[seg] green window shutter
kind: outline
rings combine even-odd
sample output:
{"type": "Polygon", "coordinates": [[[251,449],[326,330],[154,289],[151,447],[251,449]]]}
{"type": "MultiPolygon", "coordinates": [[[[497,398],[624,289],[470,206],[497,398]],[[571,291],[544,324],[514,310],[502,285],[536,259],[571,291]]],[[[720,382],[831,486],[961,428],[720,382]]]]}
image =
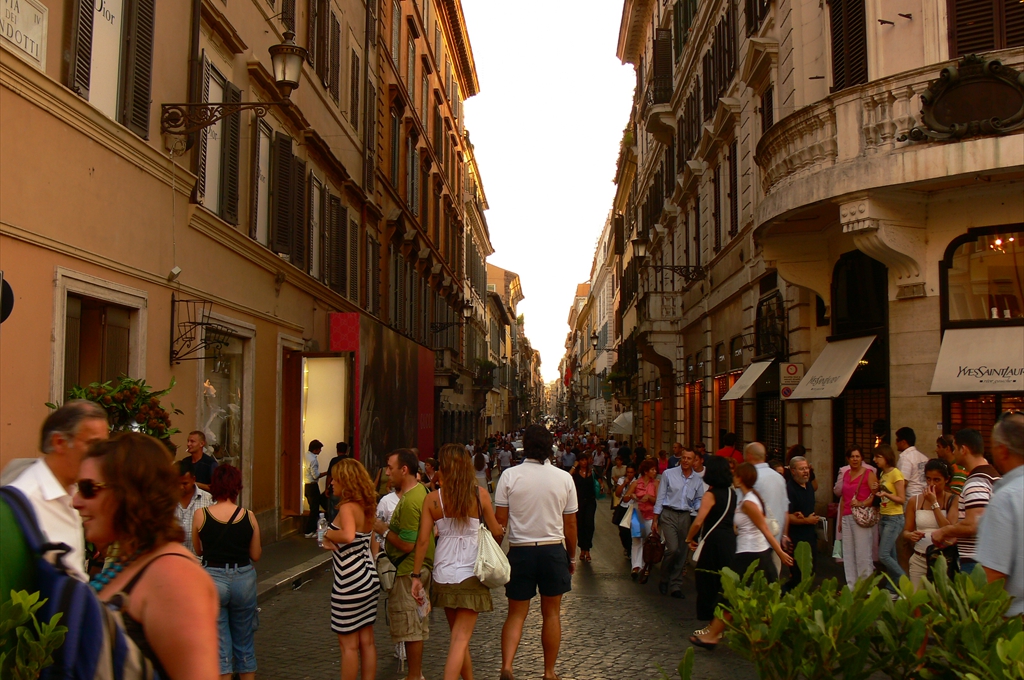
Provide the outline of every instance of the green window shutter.
{"type": "Polygon", "coordinates": [[[273,228],[272,243],[274,251],[283,255],[291,256],[294,220],[294,203],[292,137],[278,132],[275,135],[271,164],[272,168],[272,212],[273,228]]]}
{"type": "Polygon", "coordinates": [[[72,38],[70,42],[70,53],[67,67],[68,71],[68,87],[82,98],[88,100],[90,89],[91,58],[94,14],[95,16],[95,4],[93,0],[76,0],[72,22],[72,38]]]}
{"type": "MultiPolygon", "coordinates": [[[[221,164],[221,198],[220,202],[222,219],[234,225],[238,225],[240,142],[240,113],[236,113],[225,118],[223,124],[224,138],[221,150],[222,155],[221,164]]],[[[241,103],[241,90],[229,81],[225,88],[225,103],[241,103]]]]}
{"type": "Polygon", "coordinates": [[[329,90],[333,99],[338,103],[340,95],[340,48],[341,42],[340,38],[341,34],[339,21],[335,15],[331,12],[330,19],[330,51],[329,90]]]}
{"type": "Polygon", "coordinates": [[[127,4],[128,10],[124,52],[125,60],[121,122],[133,132],[144,139],[149,139],[149,122],[150,116],[156,0],[134,0],[127,4]]]}
{"type": "Polygon", "coordinates": [[[307,207],[308,194],[307,189],[307,163],[293,157],[292,174],[293,189],[292,194],[293,205],[292,214],[293,218],[292,233],[293,238],[291,262],[294,266],[305,272],[309,272],[310,264],[309,259],[310,255],[311,227],[307,207]]]}

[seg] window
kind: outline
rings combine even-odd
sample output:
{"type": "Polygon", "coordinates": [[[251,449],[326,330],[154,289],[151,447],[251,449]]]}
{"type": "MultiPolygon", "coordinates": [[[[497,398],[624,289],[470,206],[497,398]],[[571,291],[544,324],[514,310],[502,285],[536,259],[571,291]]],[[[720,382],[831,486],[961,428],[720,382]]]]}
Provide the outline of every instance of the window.
{"type": "MultiPolygon", "coordinates": [[[[837,335],[855,334],[866,335],[875,330],[885,330],[888,317],[888,276],[886,266],[857,250],[841,255],[833,270],[831,298],[833,333],[837,335]]],[[[872,347],[879,345],[880,337],[872,347]]]]}
{"type": "Polygon", "coordinates": [[[349,116],[352,127],[358,130],[359,124],[360,81],[361,83],[360,66],[360,60],[356,51],[352,49],[350,60],[350,89],[349,116]]]}
{"type": "Polygon", "coordinates": [[[366,267],[366,285],[365,309],[375,315],[380,315],[381,272],[380,263],[381,245],[374,236],[367,234],[365,263],[366,267]]]}
{"type": "Polygon", "coordinates": [[[953,242],[940,266],[940,271],[945,284],[945,299],[947,320],[951,322],[1019,323],[1024,315],[1024,231],[1018,225],[1005,230],[963,237],[953,242]]]}
{"type": "Polygon", "coordinates": [[[390,133],[390,150],[391,154],[390,161],[390,179],[393,187],[398,187],[400,148],[400,119],[397,109],[391,108],[390,133]]]}
{"type": "Polygon", "coordinates": [[[947,0],[949,51],[951,57],[961,57],[969,54],[1024,45],[1024,4],[1016,0],[947,0]]]}
{"type": "Polygon", "coordinates": [[[330,15],[330,56],[328,89],[335,102],[339,102],[340,98],[340,67],[341,35],[340,24],[333,11],[330,15]]]}
{"type": "Polygon", "coordinates": [[[313,65],[315,71],[320,78],[322,84],[326,87],[330,84],[329,66],[330,62],[329,32],[330,24],[329,20],[330,8],[330,0],[310,0],[309,7],[308,52],[307,56],[309,63],[313,65]]]}
{"type": "Polygon", "coordinates": [[[272,129],[266,122],[260,119],[255,124],[251,193],[252,201],[251,214],[250,237],[265,246],[269,246],[270,224],[270,169],[271,163],[272,129]]]}
{"type": "Polygon", "coordinates": [[[311,171],[309,184],[310,190],[309,207],[310,231],[311,236],[310,245],[310,262],[309,273],[314,279],[323,280],[324,276],[324,248],[326,237],[324,218],[326,203],[324,199],[324,185],[311,171]]]}
{"type": "Polygon", "coordinates": [[[288,30],[295,31],[296,23],[296,5],[295,0],[282,0],[281,22],[288,30]]]}
{"type": "Polygon", "coordinates": [[[391,39],[391,55],[396,72],[399,68],[399,56],[401,33],[401,12],[399,0],[392,0],[391,39]]]}
{"type": "Polygon", "coordinates": [[[786,315],[783,298],[780,293],[776,291],[758,302],[756,313],[755,340],[757,357],[763,357],[786,354],[786,338],[787,330],[786,315]]]}
{"type": "Polygon", "coordinates": [[[69,52],[68,87],[95,106],[106,115],[122,124],[144,139],[149,139],[149,124],[156,0],[105,0],[104,8],[109,11],[97,12],[94,0],[75,0],[72,19],[69,52]]]}
{"type": "Polygon", "coordinates": [[[769,86],[761,96],[760,116],[761,122],[761,133],[764,134],[774,125],[774,86],[769,86]]]}
{"type": "MultiPolygon", "coordinates": [[[[760,28],[770,9],[770,0],[745,0],[745,7],[747,34],[748,36],[757,32],[760,28]]],[[[862,4],[863,0],[859,0],[862,4]]]]}
{"type": "Polygon", "coordinates": [[[328,198],[328,212],[327,216],[328,224],[328,284],[331,289],[340,294],[347,296],[348,292],[347,288],[349,277],[348,265],[349,261],[348,254],[349,245],[347,232],[348,212],[342,205],[340,196],[330,194],[328,198]]]}
{"type": "Polygon", "coordinates": [[[429,78],[425,67],[422,78],[421,89],[421,120],[425,130],[428,120],[429,96],[429,78]]]}
{"type": "Polygon", "coordinates": [[[410,31],[408,38],[406,83],[408,90],[410,106],[414,106],[415,99],[416,77],[416,61],[415,59],[416,53],[414,37],[410,31]]]}
{"type": "Polygon", "coordinates": [[[434,60],[439,65],[441,57],[441,30],[437,21],[435,19],[434,28],[434,60]]]}
{"type": "Polygon", "coordinates": [[[866,17],[864,0],[829,0],[829,8],[833,83],[832,92],[868,82],[866,17]]]}
{"type": "Polygon", "coordinates": [[[678,60],[688,39],[690,27],[696,14],[697,4],[697,0],[676,0],[673,10],[673,41],[675,58],[678,60]]]}
{"type": "Polygon", "coordinates": [[[712,215],[714,248],[714,252],[720,252],[722,245],[721,210],[720,206],[721,200],[721,194],[720,187],[721,183],[720,172],[720,166],[716,166],[713,172],[712,181],[712,188],[713,194],[712,201],[712,215]]]}
{"type": "MultiPolygon", "coordinates": [[[[201,131],[199,137],[197,160],[197,196],[202,205],[233,225],[238,223],[240,127],[240,114],[236,113],[201,131]]],[[[214,66],[204,59],[204,101],[212,103],[235,103],[241,101],[241,91],[224,78],[214,66]]]]}
{"type": "Polygon", "coordinates": [[[694,221],[693,244],[693,264],[697,267],[701,267],[701,213],[700,198],[698,194],[694,199],[694,221]]]}
{"type": "Polygon", "coordinates": [[[292,152],[292,139],[287,134],[275,133],[271,158],[271,248],[277,253],[285,257],[293,264],[304,271],[309,272],[310,237],[309,224],[306,218],[307,201],[306,186],[306,162],[296,158],[292,152]]]}
{"type": "Polygon", "coordinates": [[[348,253],[347,251],[349,277],[348,286],[348,298],[357,305],[360,303],[359,278],[359,246],[361,242],[360,235],[360,226],[354,211],[350,215],[348,226],[348,253]]]}
{"type": "Polygon", "coordinates": [[[221,464],[230,464],[242,470],[244,401],[246,394],[244,387],[245,364],[244,353],[246,341],[242,338],[218,334],[217,340],[223,342],[213,350],[207,349],[207,355],[203,362],[203,382],[199,421],[214,455],[221,464]]]}
{"type": "Polygon", "coordinates": [[[734,236],[739,232],[739,200],[738,167],[739,160],[738,155],[738,144],[735,139],[730,145],[728,158],[729,166],[729,189],[728,193],[730,214],[729,219],[729,235],[734,236]]]}

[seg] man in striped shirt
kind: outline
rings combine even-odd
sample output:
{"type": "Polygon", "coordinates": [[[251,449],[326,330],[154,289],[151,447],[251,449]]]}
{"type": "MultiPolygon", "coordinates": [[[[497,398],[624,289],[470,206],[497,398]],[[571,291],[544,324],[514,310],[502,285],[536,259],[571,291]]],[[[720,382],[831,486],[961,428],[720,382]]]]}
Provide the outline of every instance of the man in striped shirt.
{"type": "Polygon", "coordinates": [[[976,430],[968,428],[958,431],[954,438],[954,454],[958,462],[968,470],[969,474],[963,488],[963,492],[959,498],[959,514],[957,523],[941,527],[932,533],[932,541],[940,547],[954,537],[957,541],[962,571],[970,573],[977,564],[976,548],[978,524],[991,498],[995,481],[1000,477],[998,471],[988,463],[984,456],[984,444],[981,434],[976,430]]]}

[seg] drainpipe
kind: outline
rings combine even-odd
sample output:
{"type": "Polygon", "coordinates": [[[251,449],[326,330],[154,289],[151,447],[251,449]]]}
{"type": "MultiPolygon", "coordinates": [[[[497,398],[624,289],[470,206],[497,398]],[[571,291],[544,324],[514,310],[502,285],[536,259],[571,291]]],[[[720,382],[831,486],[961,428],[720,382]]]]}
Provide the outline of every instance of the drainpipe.
{"type": "MultiPolygon", "coordinates": [[[[189,58],[188,89],[187,102],[191,104],[200,103],[201,70],[202,64],[200,54],[200,36],[202,0],[192,0],[189,58]]],[[[193,147],[197,133],[190,133],[186,141],[186,151],[193,147]]]]}

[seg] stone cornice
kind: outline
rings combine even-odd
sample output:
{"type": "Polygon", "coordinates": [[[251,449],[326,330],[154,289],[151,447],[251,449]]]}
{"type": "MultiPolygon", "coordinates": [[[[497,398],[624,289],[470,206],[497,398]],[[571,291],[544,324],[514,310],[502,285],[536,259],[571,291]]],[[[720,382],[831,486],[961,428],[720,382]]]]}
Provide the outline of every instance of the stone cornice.
{"type": "Polygon", "coordinates": [[[441,0],[439,5],[445,16],[444,23],[454,44],[456,55],[457,72],[462,85],[463,95],[467,99],[477,94],[480,88],[475,66],[475,62],[465,21],[461,0],[441,0]]]}
{"type": "Polygon", "coordinates": [[[652,11],[655,5],[654,0],[625,0],[621,17],[616,54],[623,64],[637,65],[640,54],[643,50],[652,11]]]}

